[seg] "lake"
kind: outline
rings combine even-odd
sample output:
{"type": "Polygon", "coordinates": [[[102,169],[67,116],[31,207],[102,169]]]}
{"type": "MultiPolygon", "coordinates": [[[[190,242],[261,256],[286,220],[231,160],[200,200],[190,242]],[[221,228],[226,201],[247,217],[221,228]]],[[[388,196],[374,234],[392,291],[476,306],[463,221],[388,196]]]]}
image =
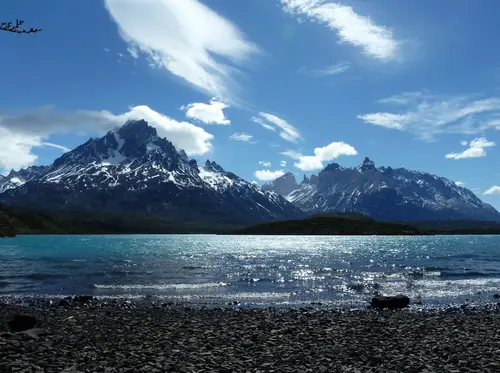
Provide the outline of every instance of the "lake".
{"type": "Polygon", "coordinates": [[[87,294],[103,297],[125,297],[129,298],[150,296],[177,301],[226,303],[235,301],[251,305],[299,305],[314,302],[347,307],[365,306],[375,291],[385,294],[403,293],[428,305],[473,302],[492,302],[494,293],[500,293],[500,236],[227,236],[205,235],[34,235],[0,240],[0,296],[45,296],[87,294]]]}

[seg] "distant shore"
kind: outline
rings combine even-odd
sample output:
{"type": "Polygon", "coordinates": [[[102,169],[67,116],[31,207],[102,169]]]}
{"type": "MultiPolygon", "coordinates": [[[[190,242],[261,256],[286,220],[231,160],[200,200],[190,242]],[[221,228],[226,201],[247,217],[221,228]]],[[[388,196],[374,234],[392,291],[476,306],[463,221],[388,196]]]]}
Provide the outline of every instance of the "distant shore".
{"type": "Polygon", "coordinates": [[[313,309],[242,309],[238,307],[216,308],[190,307],[169,304],[157,305],[124,302],[94,303],[90,302],[74,306],[51,306],[41,303],[24,307],[17,304],[0,303],[0,352],[0,372],[18,371],[71,372],[258,372],[451,372],[500,372],[498,331],[500,327],[500,304],[478,309],[459,308],[421,312],[364,310],[343,312],[313,309]],[[33,315],[39,323],[34,332],[8,333],[4,324],[15,314],[33,315]]]}

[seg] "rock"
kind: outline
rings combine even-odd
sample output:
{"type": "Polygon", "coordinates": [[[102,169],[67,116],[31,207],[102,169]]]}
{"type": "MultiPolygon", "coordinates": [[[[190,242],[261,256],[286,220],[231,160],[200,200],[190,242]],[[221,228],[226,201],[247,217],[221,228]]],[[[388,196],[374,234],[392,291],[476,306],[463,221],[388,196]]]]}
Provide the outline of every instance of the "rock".
{"type": "Polygon", "coordinates": [[[494,298],[496,299],[500,299],[500,294],[494,294],[493,297],[494,298]]]}
{"type": "Polygon", "coordinates": [[[47,331],[49,330],[36,328],[34,329],[27,330],[19,333],[17,333],[35,340],[40,339],[38,338],[51,334],[47,331]]]}
{"type": "Polygon", "coordinates": [[[89,295],[81,295],[79,296],[75,296],[74,301],[80,303],[88,303],[92,302],[92,301],[94,297],[89,295]]]}
{"type": "Polygon", "coordinates": [[[38,322],[36,318],[32,316],[26,315],[16,314],[11,320],[7,322],[7,324],[11,332],[20,332],[34,328],[37,324],[38,322]]]}
{"type": "Polygon", "coordinates": [[[394,309],[399,309],[404,308],[408,306],[410,302],[410,298],[404,295],[397,295],[395,296],[376,296],[372,298],[371,302],[371,306],[374,308],[385,309],[383,308],[394,309]]]}
{"type": "Polygon", "coordinates": [[[71,305],[71,301],[70,303],[71,297],[69,300],[66,298],[64,298],[59,300],[58,305],[60,307],[70,307],[71,305]]]}

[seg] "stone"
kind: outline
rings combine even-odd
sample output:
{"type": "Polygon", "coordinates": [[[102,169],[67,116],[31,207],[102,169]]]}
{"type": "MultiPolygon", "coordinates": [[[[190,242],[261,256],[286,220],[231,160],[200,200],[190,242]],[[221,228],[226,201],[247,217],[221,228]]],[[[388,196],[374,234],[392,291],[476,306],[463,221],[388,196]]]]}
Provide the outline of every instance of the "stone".
{"type": "Polygon", "coordinates": [[[410,298],[404,295],[397,295],[395,296],[376,296],[372,298],[371,303],[371,307],[379,309],[401,309],[409,306],[410,298]]]}
{"type": "Polygon", "coordinates": [[[37,324],[38,322],[36,318],[32,316],[19,314],[16,314],[11,320],[7,322],[8,327],[11,332],[20,332],[34,328],[37,324]]]}

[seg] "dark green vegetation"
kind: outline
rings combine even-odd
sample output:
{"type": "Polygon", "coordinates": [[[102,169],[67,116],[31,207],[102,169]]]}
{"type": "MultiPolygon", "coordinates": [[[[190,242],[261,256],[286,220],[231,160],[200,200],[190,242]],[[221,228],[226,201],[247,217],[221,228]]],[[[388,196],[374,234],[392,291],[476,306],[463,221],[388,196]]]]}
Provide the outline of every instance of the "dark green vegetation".
{"type": "Polygon", "coordinates": [[[16,234],[135,234],[164,234],[187,233],[218,233],[237,228],[237,226],[215,223],[185,220],[164,219],[160,217],[136,214],[106,214],[79,212],[37,212],[8,206],[0,204],[0,237],[16,234]]]}
{"type": "Polygon", "coordinates": [[[18,234],[177,234],[200,233],[226,234],[291,235],[418,235],[441,234],[500,234],[500,223],[464,220],[457,220],[426,222],[422,222],[411,225],[399,223],[380,222],[360,213],[333,213],[318,215],[303,219],[265,223],[248,227],[198,220],[189,220],[172,217],[162,217],[157,215],[135,214],[112,214],[81,212],[39,212],[0,204],[0,237],[11,236],[18,234]]]}
{"type": "Polygon", "coordinates": [[[238,234],[281,235],[420,235],[429,233],[423,230],[404,224],[382,222],[378,222],[362,215],[356,219],[348,218],[338,215],[333,214],[333,216],[329,215],[317,216],[305,219],[275,222],[256,225],[237,231],[238,234]]]}

